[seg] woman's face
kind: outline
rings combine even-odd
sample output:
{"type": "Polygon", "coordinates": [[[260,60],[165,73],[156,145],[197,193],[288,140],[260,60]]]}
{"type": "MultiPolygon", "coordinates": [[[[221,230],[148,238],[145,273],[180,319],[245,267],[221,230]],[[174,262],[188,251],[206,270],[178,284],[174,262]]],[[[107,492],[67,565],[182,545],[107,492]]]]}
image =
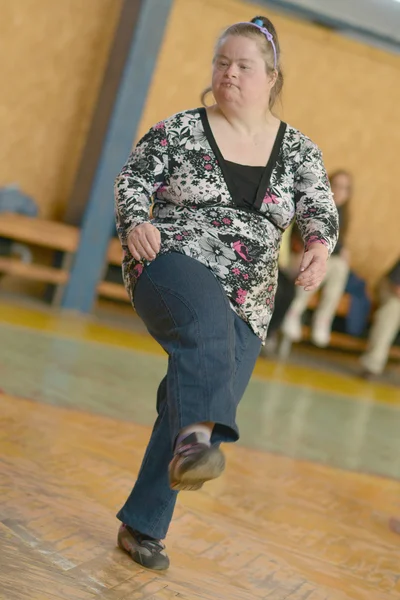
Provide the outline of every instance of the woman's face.
{"type": "Polygon", "coordinates": [[[212,88],[215,99],[218,105],[231,105],[235,108],[250,109],[248,108],[268,109],[270,92],[276,78],[276,74],[271,75],[267,73],[265,61],[255,40],[247,37],[239,36],[227,36],[218,47],[213,63],[212,88]]]}
{"type": "Polygon", "coordinates": [[[352,182],[351,178],[348,174],[340,173],[333,178],[331,182],[331,188],[334,195],[334,201],[337,206],[341,206],[345,204],[349,199],[351,194],[352,182]]]}

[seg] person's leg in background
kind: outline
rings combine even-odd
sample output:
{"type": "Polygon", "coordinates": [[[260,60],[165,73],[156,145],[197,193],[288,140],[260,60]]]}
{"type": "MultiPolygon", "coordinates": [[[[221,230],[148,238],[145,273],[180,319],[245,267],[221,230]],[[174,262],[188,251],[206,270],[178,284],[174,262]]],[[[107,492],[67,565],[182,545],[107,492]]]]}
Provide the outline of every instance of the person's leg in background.
{"type": "Polygon", "coordinates": [[[371,310],[372,303],[367,293],[365,281],[354,273],[350,271],[345,290],[350,296],[350,306],[346,318],[346,333],[356,337],[362,336],[366,330],[368,324],[368,320],[371,310]]]}
{"type": "Polygon", "coordinates": [[[273,335],[280,330],[283,320],[295,297],[296,291],[296,287],[293,279],[280,270],[279,269],[277,291],[274,304],[274,309],[268,330],[268,337],[273,335]]]}
{"type": "Polygon", "coordinates": [[[282,323],[282,334],[292,342],[299,342],[302,338],[302,317],[312,297],[314,296],[315,292],[308,292],[303,289],[305,288],[296,287],[294,299],[291,304],[282,323]]]}
{"type": "Polygon", "coordinates": [[[348,278],[349,272],[349,263],[339,256],[335,255],[330,257],[327,266],[327,272],[318,306],[314,313],[313,318],[311,337],[314,344],[320,347],[325,347],[329,344],[333,320],[338,306],[344,292],[348,278]]]}
{"type": "Polygon", "coordinates": [[[217,450],[220,442],[236,441],[238,435],[235,422],[236,408],[247,385],[262,344],[246,323],[233,312],[224,291],[212,273],[197,261],[181,255],[171,254],[157,259],[141,276],[135,294],[135,306],[152,334],[170,353],[167,377],[160,384],[157,400],[158,417],[135,485],[127,501],[117,516],[122,522],[119,534],[119,546],[131,554],[134,561],[154,569],[165,569],[170,564],[160,541],[165,537],[173,514],[177,492],[172,490],[168,469],[174,458],[174,442],[183,427],[205,422],[216,423],[211,436],[211,446],[217,450]]]}
{"type": "Polygon", "coordinates": [[[276,351],[278,343],[278,335],[287,312],[294,299],[296,291],[296,287],[293,279],[282,270],[280,268],[278,275],[278,282],[274,305],[274,309],[268,330],[268,333],[265,345],[262,349],[261,354],[264,355],[269,355],[276,351]]]}
{"type": "Polygon", "coordinates": [[[389,281],[385,279],[381,282],[380,292],[381,303],[375,314],[369,337],[367,351],[361,356],[360,360],[365,374],[379,375],[383,372],[387,362],[391,346],[396,338],[400,327],[400,299],[392,290],[389,281]]]}

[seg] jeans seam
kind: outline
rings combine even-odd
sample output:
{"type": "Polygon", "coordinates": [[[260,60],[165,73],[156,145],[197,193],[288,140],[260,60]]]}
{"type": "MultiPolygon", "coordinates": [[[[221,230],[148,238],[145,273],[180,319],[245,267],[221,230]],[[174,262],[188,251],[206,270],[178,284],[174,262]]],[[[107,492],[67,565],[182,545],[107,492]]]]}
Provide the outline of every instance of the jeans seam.
{"type": "MultiPolygon", "coordinates": [[[[243,357],[249,345],[250,338],[249,334],[246,338],[246,342],[241,352],[240,357],[235,361],[235,365],[234,378],[235,379],[239,368],[241,364],[243,357]]],[[[235,380],[234,382],[235,385],[235,380]]]]}
{"type": "MultiPolygon", "coordinates": [[[[160,290],[171,291],[168,288],[158,285],[154,282],[149,273],[146,270],[145,273],[150,283],[154,290],[157,294],[161,302],[168,314],[171,320],[174,325],[174,339],[180,344],[180,339],[177,330],[177,324],[162,294],[160,290]]],[[[179,425],[182,421],[182,412],[180,392],[179,378],[175,367],[174,352],[170,352],[170,357],[176,377],[177,385],[177,399],[178,415],[179,425]]],[[[173,443],[173,440],[170,441],[173,443]]]]}
{"type": "Polygon", "coordinates": [[[162,506],[160,511],[158,512],[157,516],[154,520],[152,525],[149,529],[150,532],[153,533],[155,529],[159,524],[162,519],[172,500],[175,500],[177,493],[178,492],[172,492],[176,495],[170,497],[162,506]]]}
{"type": "MultiPolygon", "coordinates": [[[[143,471],[148,461],[150,453],[150,449],[153,447],[151,443],[151,439],[150,437],[149,443],[146,449],[146,455],[142,465],[141,466],[138,476],[139,477],[141,472],[143,471]]],[[[165,410],[162,415],[158,426],[160,427],[164,419],[166,412],[165,410]]]]}
{"type": "MultiPolygon", "coordinates": [[[[180,300],[189,311],[193,318],[194,323],[196,328],[197,340],[201,340],[201,345],[199,345],[199,356],[201,364],[204,366],[204,340],[200,335],[199,320],[196,313],[191,306],[181,295],[163,285],[159,285],[158,288],[167,292],[172,296],[180,300]]],[[[203,399],[203,404],[204,414],[209,415],[209,407],[206,398],[210,396],[209,381],[207,375],[207,370],[203,368],[205,383],[206,381],[206,395],[203,399]]],[[[179,408],[181,412],[180,396],[179,399],[179,408]]],[[[176,375],[178,379],[177,370],[176,375]]],[[[174,365],[175,368],[175,362],[174,365]]]]}
{"type": "Polygon", "coordinates": [[[177,340],[179,336],[176,333],[177,324],[172,314],[161,293],[160,294],[160,289],[164,289],[168,291],[167,288],[163,288],[163,286],[158,286],[153,280],[150,275],[146,270],[144,273],[148,278],[149,281],[153,288],[156,292],[160,300],[168,313],[169,316],[174,325],[174,336],[177,340]]]}

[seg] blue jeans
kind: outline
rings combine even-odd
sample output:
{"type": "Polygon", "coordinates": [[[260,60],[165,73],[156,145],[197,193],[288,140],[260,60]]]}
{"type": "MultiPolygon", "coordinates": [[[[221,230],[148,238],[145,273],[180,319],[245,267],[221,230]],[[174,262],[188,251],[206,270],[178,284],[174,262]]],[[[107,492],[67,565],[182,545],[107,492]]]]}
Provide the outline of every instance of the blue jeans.
{"type": "Polygon", "coordinates": [[[182,254],[172,253],[160,256],[144,270],[136,286],[134,296],[135,308],[151,334],[169,354],[167,376],[161,381],[157,395],[157,419],[133,490],[117,516],[123,523],[144,534],[161,540],[166,536],[174,510],[177,493],[169,488],[168,466],[172,458],[174,443],[180,428],[202,422],[215,422],[211,443],[236,442],[240,435],[235,421],[237,406],[243,395],[249,381],[261,347],[261,341],[250,328],[232,309],[225,291],[211,271],[199,262],[182,254]]]}
{"type": "Polygon", "coordinates": [[[346,286],[346,290],[351,296],[350,307],[346,319],[346,333],[355,336],[361,336],[366,330],[371,309],[371,302],[367,294],[365,281],[360,278],[352,272],[350,272],[348,281],[346,286]]]}

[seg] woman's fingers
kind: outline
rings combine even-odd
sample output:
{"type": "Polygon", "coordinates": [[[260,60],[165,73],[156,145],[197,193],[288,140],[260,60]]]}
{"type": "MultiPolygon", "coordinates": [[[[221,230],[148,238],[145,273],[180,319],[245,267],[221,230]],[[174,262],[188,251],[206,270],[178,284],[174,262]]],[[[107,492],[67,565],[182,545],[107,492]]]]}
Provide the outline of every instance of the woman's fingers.
{"type": "Polygon", "coordinates": [[[156,257],[156,253],[153,249],[150,243],[147,239],[147,237],[145,237],[137,241],[137,248],[142,257],[143,258],[147,260],[154,260],[156,257]]]}
{"type": "Polygon", "coordinates": [[[303,287],[307,291],[313,291],[317,289],[322,282],[326,273],[326,259],[325,254],[320,252],[319,249],[310,249],[304,254],[300,269],[300,273],[296,281],[296,285],[303,287]]]}
{"type": "Polygon", "coordinates": [[[301,262],[299,271],[301,273],[308,269],[313,258],[313,256],[312,252],[306,251],[308,252],[304,252],[301,262]]]}
{"type": "Polygon", "coordinates": [[[150,230],[147,233],[147,240],[151,247],[155,255],[159,252],[161,243],[161,238],[159,230],[155,227],[153,225],[150,230]]]}
{"type": "Polygon", "coordinates": [[[128,239],[128,247],[130,252],[132,256],[136,261],[140,261],[141,259],[141,257],[139,253],[136,248],[134,241],[130,239],[128,239]]]}
{"type": "Polygon", "coordinates": [[[134,228],[130,233],[128,237],[128,247],[133,257],[138,261],[145,259],[146,260],[154,260],[159,252],[161,243],[161,238],[159,230],[149,223],[144,223],[134,228]]]}
{"type": "Polygon", "coordinates": [[[325,276],[325,268],[320,270],[315,270],[312,274],[308,275],[303,278],[298,278],[295,284],[303,287],[307,290],[309,289],[318,287],[322,282],[325,276]]]}

